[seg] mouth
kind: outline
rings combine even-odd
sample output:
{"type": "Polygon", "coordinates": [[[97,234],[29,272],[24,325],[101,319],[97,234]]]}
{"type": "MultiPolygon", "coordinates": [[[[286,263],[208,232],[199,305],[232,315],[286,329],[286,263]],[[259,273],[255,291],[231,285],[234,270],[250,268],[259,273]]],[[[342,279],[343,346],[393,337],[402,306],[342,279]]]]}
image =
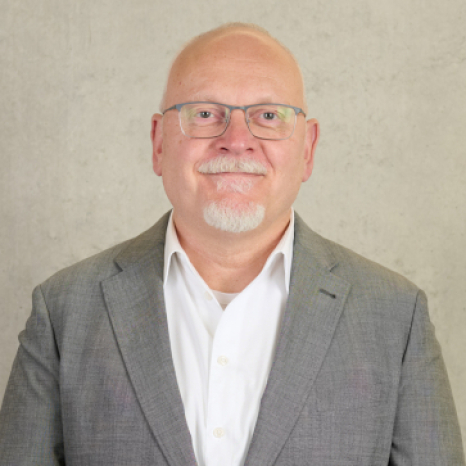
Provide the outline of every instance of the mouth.
{"type": "Polygon", "coordinates": [[[212,175],[227,176],[267,175],[267,167],[262,163],[253,159],[238,159],[234,157],[224,156],[220,156],[203,163],[198,169],[199,173],[212,175]]]}
{"type": "Polygon", "coordinates": [[[249,192],[267,173],[267,167],[262,163],[254,159],[240,159],[230,156],[219,156],[200,165],[197,171],[206,176],[216,183],[217,192],[223,192],[244,194],[249,192]]]}
{"type": "Polygon", "coordinates": [[[255,173],[242,172],[236,171],[238,172],[226,172],[210,173],[206,173],[204,174],[209,176],[216,177],[220,177],[228,179],[229,178],[255,178],[260,177],[265,175],[261,174],[255,173]]]}
{"type": "Polygon", "coordinates": [[[243,194],[249,192],[254,186],[264,175],[255,174],[239,172],[220,172],[222,173],[207,174],[208,177],[212,177],[211,179],[216,182],[217,193],[218,192],[242,193],[243,194]]]}

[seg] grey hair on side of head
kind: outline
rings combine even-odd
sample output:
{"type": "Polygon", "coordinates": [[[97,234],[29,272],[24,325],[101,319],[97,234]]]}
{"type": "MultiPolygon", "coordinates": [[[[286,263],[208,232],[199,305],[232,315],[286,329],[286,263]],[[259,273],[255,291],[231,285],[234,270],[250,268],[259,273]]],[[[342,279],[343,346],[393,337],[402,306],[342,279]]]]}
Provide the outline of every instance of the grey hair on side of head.
{"type": "MultiPolygon", "coordinates": [[[[184,44],[176,55],[171,64],[170,71],[177,59],[185,49],[199,42],[204,41],[234,29],[242,29],[248,31],[259,33],[271,39],[278,45],[292,58],[298,69],[303,83],[304,95],[304,109],[307,114],[307,108],[305,86],[304,80],[301,68],[295,56],[287,47],[274,37],[264,28],[254,23],[234,22],[227,22],[213,29],[209,30],[194,37],[184,44]]],[[[159,109],[161,114],[165,109],[165,105],[168,83],[169,72],[165,82],[162,98],[160,102],[159,109]]]]}

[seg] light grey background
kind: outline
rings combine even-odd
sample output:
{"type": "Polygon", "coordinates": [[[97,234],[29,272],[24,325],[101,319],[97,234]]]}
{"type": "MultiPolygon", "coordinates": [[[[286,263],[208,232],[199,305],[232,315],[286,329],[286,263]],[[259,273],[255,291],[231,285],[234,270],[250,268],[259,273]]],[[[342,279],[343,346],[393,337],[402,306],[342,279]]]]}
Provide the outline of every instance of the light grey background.
{"type": "Polygon", "coordinates": [[[311,116],[320,119],[322,133],[312,177],[302,188],[295,208],[316,231],[408,277],[427,292],[432,316],[449,372],[464,437],[466,433],[466,251],[466,153],[466,4],[464,0],[392,0],[388,2],[312,0],[206,0],[200,1],[132,0],[0,0],[0,132],[1,156],[0,291],[0,399],[3,394],[17,345],[17,336],[29,315],[31,289],[56,271],[143,231],[169,208],[160,180],[151,172],[150,117],[157,110],[170,61],[186,39],[227,21],[252,21],[266,28],[293,51],[303,67],[311,116]]]}

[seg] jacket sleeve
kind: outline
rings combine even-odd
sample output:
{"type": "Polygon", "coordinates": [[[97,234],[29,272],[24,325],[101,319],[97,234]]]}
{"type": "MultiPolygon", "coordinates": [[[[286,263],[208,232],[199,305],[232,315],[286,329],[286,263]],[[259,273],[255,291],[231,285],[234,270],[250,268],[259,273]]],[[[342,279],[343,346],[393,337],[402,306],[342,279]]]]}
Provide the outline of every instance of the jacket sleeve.
{"type": "Polygon", "coordinates": [[[389,466],[465,466],[461,436],[456,412],[446,370],[438,343],[434,334],[434,328],[429,319],[426,296],[421,290],[417,296],[411,327],[403,359],[399,388],[397,408],[389,466]]]}
{"type": "Polygon", "coordinates": [[[51,321],[40,285],[33,292],[33,309],[25,328],[19,336],[20,346],[15,359],[0,413],[0,466],[52,466],[65,465],[60,407],[59,376],[59,354],[51,321]]]}

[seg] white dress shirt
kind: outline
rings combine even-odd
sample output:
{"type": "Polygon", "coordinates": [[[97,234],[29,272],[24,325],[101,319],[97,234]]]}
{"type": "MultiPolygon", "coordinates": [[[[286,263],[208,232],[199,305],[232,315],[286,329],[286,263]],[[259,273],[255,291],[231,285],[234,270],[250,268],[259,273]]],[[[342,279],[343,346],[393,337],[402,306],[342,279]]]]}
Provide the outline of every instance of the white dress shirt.
{"type": "Polygon", "coordinates": [[[267,260],[260,274],[240,293],[230,294],[211,290],[197,272],[179,243],[171,215],[167,230],[164,257],[164,292],[173,362],[196,458],[199,466],[239,466],[243,464],[248,450],[257,419],[260,404],[272,363],[280,323],[288,295],[294,236],[294,212],[292,211],[289,225],[282,238],[267,260]]]}

